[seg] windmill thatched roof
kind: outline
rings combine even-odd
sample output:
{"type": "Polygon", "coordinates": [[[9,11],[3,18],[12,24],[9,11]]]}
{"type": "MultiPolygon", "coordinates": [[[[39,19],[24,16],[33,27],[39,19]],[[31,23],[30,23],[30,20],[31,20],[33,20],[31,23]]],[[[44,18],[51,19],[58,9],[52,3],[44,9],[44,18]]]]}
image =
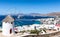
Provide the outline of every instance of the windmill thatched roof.
{"type": "Polygon", "coordinates": [[[2,22],[13,22],[14,20],[9,14],[5,19],[4,18],[2,22]]]}

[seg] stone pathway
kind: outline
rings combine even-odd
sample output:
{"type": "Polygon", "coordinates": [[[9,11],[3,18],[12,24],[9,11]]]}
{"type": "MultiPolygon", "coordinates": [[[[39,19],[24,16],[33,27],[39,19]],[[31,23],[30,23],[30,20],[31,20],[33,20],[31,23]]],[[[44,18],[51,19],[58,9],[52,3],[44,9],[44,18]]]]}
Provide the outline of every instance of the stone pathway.
{"type": "Polygon", "coordinates": [[[17,35],[5,36],[0,33],[0,37],[22,37],[19,35],[17,35]]]}

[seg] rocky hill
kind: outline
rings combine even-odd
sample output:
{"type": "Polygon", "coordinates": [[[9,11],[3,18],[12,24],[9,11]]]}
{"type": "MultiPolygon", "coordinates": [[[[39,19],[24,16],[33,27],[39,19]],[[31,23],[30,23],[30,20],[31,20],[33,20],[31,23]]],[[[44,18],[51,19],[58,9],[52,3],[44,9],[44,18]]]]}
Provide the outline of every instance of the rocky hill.
{"type": "Polygon", "coordinates": [[[50,13],[44,15],[51,16],[60,16],[60,12],[54,12],[50,13]]]}

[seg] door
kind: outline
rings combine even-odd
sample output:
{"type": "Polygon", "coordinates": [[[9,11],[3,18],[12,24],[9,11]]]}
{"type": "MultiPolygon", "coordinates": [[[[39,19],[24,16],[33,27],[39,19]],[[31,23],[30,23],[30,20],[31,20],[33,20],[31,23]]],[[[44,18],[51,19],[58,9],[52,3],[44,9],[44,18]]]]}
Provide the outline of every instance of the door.
{"type": "Polygon", "coordinates": [[[10,29],[10,35],[12,33],[12,29],[10,29]]]}

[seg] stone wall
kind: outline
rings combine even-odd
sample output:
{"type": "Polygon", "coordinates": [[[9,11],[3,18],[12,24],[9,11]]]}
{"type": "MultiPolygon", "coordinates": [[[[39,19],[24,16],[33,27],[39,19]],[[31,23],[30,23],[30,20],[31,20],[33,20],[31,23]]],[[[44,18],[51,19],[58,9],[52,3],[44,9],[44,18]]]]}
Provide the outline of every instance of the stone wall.
{"type": "Polygon", "coordinates": [[[51,37],[56,35],[60,35],[60,31],[58,32],[57,32],[49,34],[37,35],[29,35],[23,37],[51,37]]]}

